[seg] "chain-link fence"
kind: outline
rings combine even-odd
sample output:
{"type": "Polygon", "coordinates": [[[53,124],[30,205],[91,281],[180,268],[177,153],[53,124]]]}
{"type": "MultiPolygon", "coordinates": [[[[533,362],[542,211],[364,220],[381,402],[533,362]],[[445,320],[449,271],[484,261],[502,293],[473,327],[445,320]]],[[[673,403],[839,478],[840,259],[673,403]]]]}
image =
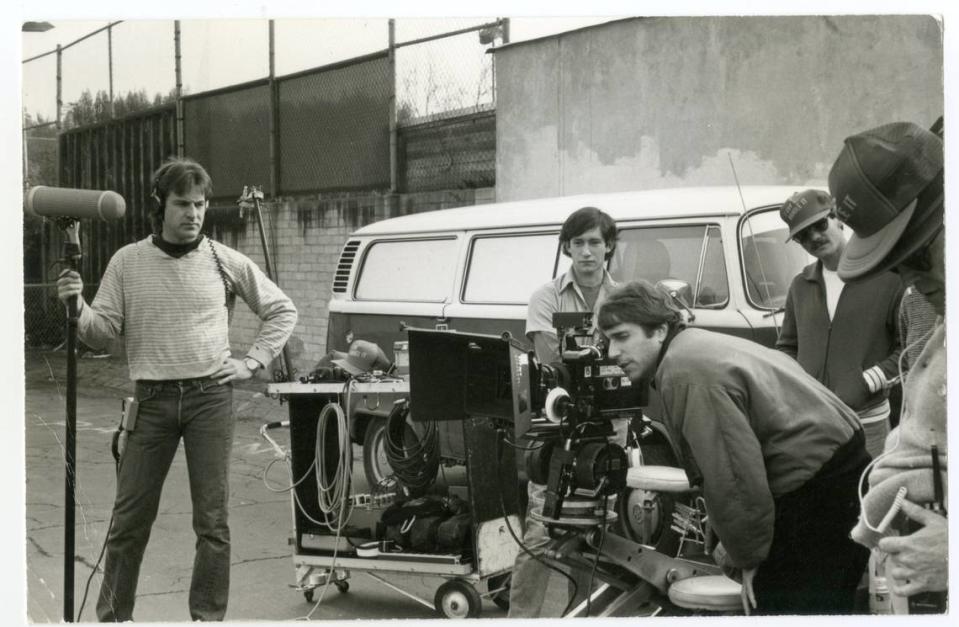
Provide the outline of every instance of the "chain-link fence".
{"type": "Polygon", "coordinates": [[[57,185],[57,130],[54,123],[48,122],[38,124],[24,128],[23,135],[23,141],[24,185],[31,187],[37,185],[57,185]]]}
{"type": "Polygon", "coordinates": [[[508,40],[507,23],[503,21],[487,21],[474,18],[451,22],[447,20],[408,20],[397,24],[396,74],[399,176],[398,186],[404,191],[427,192],[449,189],[473,189],[493,186],[495,181],[495,104],[494,57],[488,50],[499,41],[508,40]]]}
{"type": "MultiPolygon", "coordinates": [[[[495,183],[494,65],[490,48],[508,40],[508,20],[444,18],[440,19],[287,21],[278,28],[268,20],[169,22],[114,22],[58,49],[24,60],[24,171],[27,184],[115,190],[127,199],[127,216],[116,223],[86,225],[82,274],[89,282],[100,276],[114,250],[149,233],[149,176],[165,157],[185,153],[207,165],[215,182],[213,206],[230,208],[244,185],[257,184],[271,198],[289,196],[319,199],[342,193],[389,199],[385,206],[410,212],[468,204],[495,183]],[[325,64],[282,75],[275,52],[294,57],[293,38],[325,64]],[[49,94],[44,105],[35,104],[43,93],[49,94]],[[215,43],[233,37],[227,46],[215,43]]],[[[24,260],[26,283],[50,282],[46,260],[57,256],[52,228],[35,229],[24,260]]],[[[346,198],[344,216],[355,210],[358,223],[366,219],[359,200],[346,198]]]]}
{"type": "MultiPolygon", "coordinates": [[[[60,347],[66,341],[66,306],[57,299],[56,283],[40,284],[26,283],[24,287],[24,340],[26,349],[51,349],[60,347]]],[[[97,290],[98,284],[84,284],[84,298],[90,303],[97,290]]]]}
{"type": "Polygon", "coordinates": [[[420,19],[399,21],[396,25],[396,77],[397,123],[402,126],[432,121],[445,117],[461,116],[491,110],[495,106],[493,57],[488,50],[504,33],[502,23],[480,18],[467,18],[457,20],[420,19]]]}
{"type": "MultiPolygon", "coordinates": [[[[418,174],[406,178],[397,170],[399,145],[391,130],[491,112],[495,105],[493,56],[489,49],[508,40],[508,21],[483,18],[286,20],[277,25],[269,20],[122,21],[110,23],[60,47],[23,61],[24,128],[51,122],[57,130],[85,127],[183,98],[184,109],[179,120],[177,151],[205,157],[221,187],[234,189],[234,182],[256,180],[271,194],[381,187],[395,192],[434,190],[448,184],[450,177],[448,141],[433,142],[440,154],[434,163],[417,162],[418,174]],[[276,69],[296,67],[295,58],[326,60],[322,65],[284,75],[276,69]],[[436,179],[417,188],[429,166],[438,170],[436,179]],[[249,165],[253,159],[270,163],[266,167],[249,165]]],[[[483,160],[466,169],[484,168],[488,174],[452,186],[458,188],[485,185],[494,168],[483,160]]],[[[29,145],[25,172],[37,168],[28,162],[41,153],[29,145]]]]}
{"type": "Polygon", "coordinates": [[[281,79],[278,85],[279,114],[280,184],[284,194],[349,189],[388,189],[391,184],[389,126],[389,108],[392,89],[388,54],[377,53],[360,59],[348,61],[281,79]]]}

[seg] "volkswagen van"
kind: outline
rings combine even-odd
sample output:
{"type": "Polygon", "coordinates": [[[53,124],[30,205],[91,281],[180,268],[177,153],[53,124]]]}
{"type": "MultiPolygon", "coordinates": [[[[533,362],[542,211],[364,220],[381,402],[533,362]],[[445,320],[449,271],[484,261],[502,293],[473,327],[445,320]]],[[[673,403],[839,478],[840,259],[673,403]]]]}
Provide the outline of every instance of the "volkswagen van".
{"type": "MultiPolygon", "coordinates": [[[[733,186],[583,195],[483,205],[421,213],[377,222],[356,230],[345,243],[336,268],[329,305],[327,348],[346,352],[352,339],[372,340],[394,359],[394,342],[406,340],[403,325],[498,335],[506,331],[523,342],[528,298],[538,286],[567,271],[571,260],[561,253],[557,236],[568,214],[584,206],[597,207],[614,218],[620,231],[617,246],[606,267],[618,282],[641,278],[666,284],[688,308],[689,325],[744,337],[771,347],[775,342],[790,281],[810,259],[799,245],[787,241],[788,230],[777,213],[782,203],[800,188],[779,186],[733,186]]],[[[351,426],[353,439],[364,444],[365,465],[376,481],[384,463],[382,418],[372,414],[355,416],[351,426]]],[[[643,443],[643,453],[654,463],[674,463],[675,450],[654,420],[652,438],[643,443]]]]}

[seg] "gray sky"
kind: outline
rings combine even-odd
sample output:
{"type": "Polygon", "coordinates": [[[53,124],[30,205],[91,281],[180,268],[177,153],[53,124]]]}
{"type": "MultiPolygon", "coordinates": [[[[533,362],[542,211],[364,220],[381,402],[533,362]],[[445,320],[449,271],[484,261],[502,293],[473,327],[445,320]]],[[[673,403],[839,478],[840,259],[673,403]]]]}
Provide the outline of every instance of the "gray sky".
{"type": "MultiPolygon", "coordinates": [[[[186,93],[197,93],[268,76],[268,20],[255,18],[206,20],[196,19],[181,21],[182,72],[186,93]]],[[[280,76],[386,49],[388,40],[388,18],[342,18],[275,19],[275,53],[276,73],[280,76]]],[[[112,28],[114,95],[145,89],[148,95],[169,93],[175,85],[173,20],[126,20],[112,28]]],[[[74,102],[84,89],[109,91],[108,38],[105,31],[63,50],[62,87],[64,103],[74,102]]],[[[56,55],[50,55],[22,64],[22,94],[24,110],[54,120],[56,113],[56,55]]],[[[109,24],[107,20],[53,20],[54,29],[43,33],[24,33],[22,37],[22,59],[28,59],[71,43],[109,24]]],[[[410,16],[396,19],[396,39],[401,42],[469,27],[495,20],[495,16],[467,16],[432,18],[410,16]]],[[[521,41],[603,22],[616,17],[594,16],[590,17],[522,17],[510,19],[511,41],[521,41]]],[[[474,82],[484,56],[475,34],[457,39],[460,45],[471,48],[450,56],[436,55],[429,62],[448,65],[443,74],[456,74],[462,82],[474,82]]],[[[414,65],[423,66],[425,59],[413,58],[420,53],[429,54],[428,47],[418,46],[400,50],[398,72],[411,71],[414,65]]]]}

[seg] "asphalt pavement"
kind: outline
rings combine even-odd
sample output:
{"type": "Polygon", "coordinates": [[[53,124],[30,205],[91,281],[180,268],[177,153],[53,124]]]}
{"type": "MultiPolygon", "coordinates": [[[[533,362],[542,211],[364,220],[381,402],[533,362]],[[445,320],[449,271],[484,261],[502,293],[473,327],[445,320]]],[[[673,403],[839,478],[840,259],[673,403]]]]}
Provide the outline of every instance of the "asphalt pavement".
{"type": "MultiPolygon", "coordinates": [[[[256,620],[438,618],[435,610],[377,581],[362,572],[351,572],[349,591],[342,593],[332,586],[324,595],[320,587],[314,597],[322,603],[308,603],[303,593],[294,589],[295,575],[289,539],[293,532],[289,493],[271,492],[264,484],[264,474],[276,452],[258,435],[264,422],[287,419],[287,405],[263,395],[267,382],[257,381],[236,389],[235,404],[237,419],[231,470],[230,518],[232,538],[231,588],[227,621],[256,620]]],[[[27,621],[40,623],[62,621],[63,612],[64,508],[64,440],[66,371],[64,352],[26,354],[25,438],[26,586],[27,621]]],[[[102,572],[96,570],[109,520],[115,489],[115,467],[110,451],[110,438],[121,413],[121,399],[133,394],[124,363],[110,357],[78,360],[75,588],[75,614],[79,621],[96,621],[94,606],[102,572]],[[80,613],[88,579],[89,593],[80,613]]],[[[137,622],[190,621],[187,599],[192,567],[194,540],[185,459],[179,451],[166,481],[159,512],[141,569],[135,613],[137,622]]],[[[391,584],[430,603],[443,578],[417,575],[385,575],[391,584]]],[[[558,614],[562,607],[566,581],[554,575],[547,599],[550,613],[558,614]]],[[[275,463],[268,473],[271,486],[290,483],[285,463],[275,463]]],[[[506,612],[484,597],[481,618],[503,618],[506,612]]],[[[353,471],[360,482],[363,472],[360,446],[355,446],[353,471]]],[[[273,430],[274,435],[283,446],[289,445],[287,431],[273,430]]]]}

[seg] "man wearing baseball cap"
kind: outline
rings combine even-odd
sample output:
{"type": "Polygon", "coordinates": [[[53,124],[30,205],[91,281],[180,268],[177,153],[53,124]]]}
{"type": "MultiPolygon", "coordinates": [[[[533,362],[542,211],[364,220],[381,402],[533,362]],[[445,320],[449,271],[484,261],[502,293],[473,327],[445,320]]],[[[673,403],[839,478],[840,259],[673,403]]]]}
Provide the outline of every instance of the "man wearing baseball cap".
{"type": "Polygon", "coordinates": [[[913,286],[932,304],[939,318],[903,385],[903,412],[899,426],[888,436],[885,448],[869,474],[869,491],[864,497],[859,524],[851,531],[854,540],[886,553],[885,574],[895,595],[912,597],[925,592],[945,592],[948,587],[948,527],[945,515],[947,483],[945,308],[945,251],[943,177],[943,142],[937,134],[912,123],[895,122],[848,137],[829,175],[829,187],[837,202],[836,215],[854,231],[839,262],[838,272],[843,281],[858,282],[890,269],[898,273],[904,284],[913,286]],[[898,520],[884,526],[883,519],[895,512],[896,497],[904,487],[905,494],[898,520]],[[890,535],[890,529],[905,529],[902,535],[890,535]]]}
{"type": "Polygon", "coordinates": [[[826,191],[810,189],[795,194],[783,204],[779,214],[789,228],[789,237],[816,259],[793,279],[784,306],[784,317],[776,347],[799,362],[803,369],[831,390],[858,415],[865,435],[867,452],[874,458],[880,453],[889,430],[890,406],[888,396],[898,373],[900,347],[897,321],[903,288],[897,276],[890,272],[879,273],[861,282],[846,285],[838,275],[837,268],[846,243],[842,225],[835,217],[835,201],[826,191]]]}

